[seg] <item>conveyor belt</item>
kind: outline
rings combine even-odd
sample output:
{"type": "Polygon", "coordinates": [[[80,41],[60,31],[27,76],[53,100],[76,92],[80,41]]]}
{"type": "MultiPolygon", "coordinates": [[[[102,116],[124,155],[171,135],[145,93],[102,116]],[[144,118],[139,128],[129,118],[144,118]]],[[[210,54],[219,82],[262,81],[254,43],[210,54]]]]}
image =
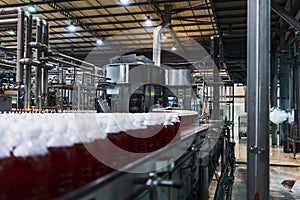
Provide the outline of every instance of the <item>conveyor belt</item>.
{"type": "MultiPolygon", "coordinates": [[[[145,184],[150,182],[149,172],[137,173],[128,173],[120,171],[115,171],[105,176],[100,178],[85,186],[60,198],[61,199],[143,199],[168,199],[168,196],[173,195],[187,195],[193,192],[194,188],[199,186],[199,181],[191,181],[185,180],[187,177],[182,174],[193,174],[195,179],[199,179],[198,170],[199,164],[197,157],[198,152],[201,147],[208,129],[201,127],[197,127],[192,135],[190,134],[181,140],[174,143],[166,147],[156,151],[124,167],[122,170],[127,171],[137,171],[148,168],[144,166],[149,166],[149,170],[154,165],[159,165],[160,162],[167,162],[171,165],[163,169],[158,169],[153,173],[158,174],[155,195],[153,193],[153,186],[145,184]],[[173,156],[178,153],[178,149],[186,149],[182,155],[177,159],[173,161],[173,156]],[[169,188],[162,191],[160,186],[169,188]],[[170,188],[174,186],[174,190],[170,188]],[[160,159],[165,157],[165,160],[160,159]]],[[[188,177],[189,180],[192,177],[188,177]]]]}

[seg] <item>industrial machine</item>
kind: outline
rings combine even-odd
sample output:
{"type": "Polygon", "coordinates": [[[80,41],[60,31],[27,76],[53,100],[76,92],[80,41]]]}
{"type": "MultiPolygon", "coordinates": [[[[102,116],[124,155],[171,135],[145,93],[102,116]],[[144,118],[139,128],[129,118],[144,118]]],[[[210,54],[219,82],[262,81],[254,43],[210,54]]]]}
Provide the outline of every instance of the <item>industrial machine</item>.
{"type": "MultiPolygon", "coordinates": [[[[113,63],[104,67],[104,76],[116,84],[107,88],[107,96],[110,102],[111,108],[113,112],[149,112],[151,109],[159,107],[172,107],[172,109],[191,109],[191,101],[193,97],[192,89],[191,72],[189,69],[174,69],[170,67],[164,66],[159,67],[151,64],[152,63],[144,63],[139,61],[137,56],[134,54],[130,56],[130,63],[113,63]]],[[[123,58],[122,60],[128,61],[123,58]]]]}

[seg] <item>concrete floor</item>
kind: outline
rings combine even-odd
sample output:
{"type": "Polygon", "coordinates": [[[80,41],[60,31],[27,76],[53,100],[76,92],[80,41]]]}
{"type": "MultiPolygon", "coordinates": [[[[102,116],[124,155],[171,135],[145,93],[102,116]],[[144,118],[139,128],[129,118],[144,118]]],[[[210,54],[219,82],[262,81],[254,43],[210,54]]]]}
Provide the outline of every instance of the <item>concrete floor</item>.
{"type": "MultiPolygon", "coordinates": [[[[300,153],[296,155],[296,159],[295,160],[292,153],[287,154],[283,152],[283,148],[281,147],[274,148],[270,146],[270,199],[280,199],[285,200],[300,199],[300,153]],[[292,189],[288,189],[281,184],[285,180],[292,180],[296,181],[296,182],[292,189]]],[[[242,200],[246,199],[247,189],[247,178],[246,151],[247,147],[245,142],[236,142],[236,151],[235,151],[237,162],[240,163],[236,165],[235,177],[235,181],[233,186],[232,197],[233,200],[242,200]]],[[[213,194],[215,190],[216,185],[216,181],[213,181],[210,187],[210,199],[213,199],[213,194]]]]}
{"type": "MultiPolygon", "coordinates": [[[[299,166],[300,168],[300,153],[296,154],[295,160],[293,154],[294,153],[284,153],[283,151],[283,147],[276,147],[274,148],[270,146],[270,164],[273,165],[278,165],[295,166],[299,166]]],[[[246,142],[247,141],[243,140],[240,142],[236,141],[235,154],[237,162],[246,162],[247,157],[247,149],[246,142]]]]}
{"type": "MultiPolygon", "coordinates": [[[[286,188],[282,185],[281,186],[282,181],[287,180],[296,180],[300,181],[300,169],[296,167],[270,167],[270,199],[280,199],[284,200],[285,199],[289,200],[296,199],[300,199],[300,193],[299,193],[300,188],[293,188],[291,189],[296,189],[299,191],[298,192],[294,192],[290,189],[286,188]]],[[[234,200],[242,200],[246,199],[246,188],[247,166],[244,164],[238,164],[236,169],[235,176],[235,182],[234,182],[232,198],[234,200]]]]}

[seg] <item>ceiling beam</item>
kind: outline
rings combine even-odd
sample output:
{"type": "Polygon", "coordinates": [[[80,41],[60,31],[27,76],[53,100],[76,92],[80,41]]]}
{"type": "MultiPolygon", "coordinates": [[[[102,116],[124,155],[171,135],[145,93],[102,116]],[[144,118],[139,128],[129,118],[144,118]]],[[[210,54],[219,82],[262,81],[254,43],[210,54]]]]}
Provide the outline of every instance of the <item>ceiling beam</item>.
{"type": "MultiPolygon", "coordinates": [[[[150,4],[146,1],[144,2],[136,2],[125,5],[121,4],[100,5],[98,6],[90,6],[78,8],[65,8],[66,12],[71,12],[88,10],[103,9],[107,9],[121,7],[125,7],[142,6],[148,5],[150,4]]],[[[186,0],[173,0],[155,1],[153,0],[153,3],[156,4],[160,4],[175,3],[186,2],[186,0]]],[[[57,12],[56,10],[46,10],[42,11],[38,11],[37,14],[47,14],[57,12]]],[[[199,0],[188,0],[194,2],[199,2],[199,0]]]]}
{"type": "MultiPolygon", "coordinates": [[[[65,36],[59,37],[57,35],[59,33],[51,33],[50,36],[49,40],[54,42],[56,40],[60,41],[65,40],[67,40],[68,41],[64,42],[67,44],[68,42],[69,44],[72,42],[72,43],[76,43],[76,41],[69,41],[68,40],[76,39],[96,39],[92,36],[78,36],[74,34],[74,36],[70,36],[64,37],[65,36]],[[52,37],[52,35],[56,35],[55,36],[52,37]]],[[[214,30],[212,29],[204,29],[200,30],[196,29],[195,30],[183,31],[177,31],[175,32],[184,33],[196,33],[201,31],[204,32],[210,32],[214,30]]],[[[132,34],[125,34],[115,35],[109,34],[111,35],[103,35],[107,38],[111,37],[124,36],[129,36],[132,34]]],[[[1,42],[2,44],[16,42],[16,39],[11,39],[13,40],[1,40],[1,42]]],[[[187,36],[189,37],[193,38],[197,38],[197,42],[198,41],[200,37],[201,38],[209,37],[211,35],[205,35],[201,37],[197,36],[187,36]]],[[[137,35],[147,35],[147,33],[137,33],[137,35]]],[[[65,32],[64,32],[64,34],[70,34],[65,32]]],[[[182,36],[182,37],[186,37],[186,36],[182,36]]],[[[146,40],[148,39],[144,39],[142,40],[146,40]]],[[[179,37],[180,39],[180,36],[179,37]]]]}
{"type": "MultiPolygon", "coordinates": [[[[29,0],[28,3],[12,3],[14,4],[9,3],[5,5],[0,5],[0,9],[5,8],[18,7],[27,6],[30,2],[29,0]]],[[[67,1],[65,0],[52,0],[52,2],[57,3],[64,3],[67,1]]],[[[34,2],[34,5],[38,5],[36,6],[41,5],[46,3],[43,1],[37,1],[39,2],[34,2]]],[[[72,2],[81,1],[83,0],[68,0],[68,2],[72,2]]]]}
{"type": "MultiPolygon", "coordinates": [[[[156,12],[148,10],[150,11],[133,12],[123,13],[119,13],[103,14],[92,15],[78,16],[75,18],[79,19],[86,19],[101,18],[110,17],[127,16],[139,15],[156,14],[154,13],[156,12]]],[[[61,17],[59,18],[47,19],[47,21],[58,21],[67,20],[69,19],[65,17],[61,17]]]]}
{"type": "MultiPolygon", "coordinates": [[[[92,15],[78,16],[75,18],[80,19],[91,19],[95,18],[112,17],[125,16],[142,15],[156,14],[156,12],[151,10],[147,10],[147,11],[134,12],[122,13],[118,13],[102,14],[92,15]]],[[[203,8],[205,7],[195,7],[195,9],[191,9],[183,8],[174,9],[172,10],[172,14],[174,14],[180,12],[195,10],[195,11],[200,10],[207,10],[203,8]]],[[[66,17],[61,17],[59,18],[47,19],[47,21],[57,21],[68,20],[68,18],[66,17]]]]}
{"type": "MultiPolygon", "coordinates": [[[[126,31],[132,29],[137,29],[142,27],[132,27],[130,28],[109,28],[103,29],[105,28],[101,29],[95,29],[95,31],[108,31],[106,32],[113,31],[126,31]]],[[[193,32],[206,32],[212,30],[210,29],[200,29],[202,30],[196,29],[198,30],[175,30],[173,31],[180,32],[184,32],[182,33],[188,32],[186,33],[193,32]]],[[[49,35],[56,34],[71,34],[65,31],[60,31],[54,32],[54,31],[49,35]]],[[[78,30],[77,33],[82,33],[87,31],[82,30],[84,31],[78,30]]],[[[101,34],[106,37],[109,36],[111,36],[111,34],[105,35],[106,34],[101,34]]],[[[178,26],[174,26],[172,27],[176,27],[178,26]]],[[[117,34],[121,34],[123,33],[119,33],[117,34]]],[[[180,27],[179,25],[178,27],[180,27]]]]}
{"type": "MultiPolygon", "coordinates": [[[[144,19],[140,20],[121,20],[113,22],[101,22],[85,23],[86,26],[95,26],[100,25],[98,26],[105,25],[121,24],[130,23],[128,24],[135,23],[142,23],[146,20],[144,19]]],[[[189,16],[177,17],[173,17],[172,20],[177,20],[194,19],[207,18],[211,16],[209,15],[198,15],[194,16],[189,16]]],[[[51,25],[50,28],[58,28],[65,27],[65,25],[51,25]]],[[[212,23],[210,22],[205,22],[201,21],[203,22],[198,22],[199,24],[197,25],[207,25],[212,23]]],[[[157,22],[162,21],[158,18],[153,18],[150,20],[157,22]]]]}
{"type": "Polygon", "coordinates": [[[44,0],[46,3],[57,11],[62,14],[68,18],[73,22],[78,25],[89,33],[97,38],[101,38],[101,37],[97,32],[93,30],[87,25],[81,21],[79,20],[73,15],[64,8],[58,4],[54,2],[51,0],[44,0]]]}

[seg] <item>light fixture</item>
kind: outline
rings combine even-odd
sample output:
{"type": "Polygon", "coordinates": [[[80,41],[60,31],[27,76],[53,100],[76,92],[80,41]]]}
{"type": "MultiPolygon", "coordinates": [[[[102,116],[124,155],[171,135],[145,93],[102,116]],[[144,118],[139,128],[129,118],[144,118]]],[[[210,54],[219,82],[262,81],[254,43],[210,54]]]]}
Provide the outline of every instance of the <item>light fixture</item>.
{"type": "Polygon", "coordinates": [[[175,46],[175,44],[171,49],[172,51],[176,51],[177,49],[175,46]]]}
{"type": "Polygon", "coordinates": [[[167,36],[164,32],[161,36],[161,38],[163,41],[167,40],[167,36]]]}
{"type": "Polygon", "coordinates": [[[120,0],[120,3],[124,4],[128,4],[129,2],[129,0],[120,0]]]}
{"type": "Polygon", "coordinates": [[[103,44],[103,40],[101,39],[97,39],[96,42],[97,45],[99,46],[103,44]]]}
{"type": "Polygon", "coordinates": [[[9,35],[16,35],[16,34],[15,30],[12,29],[8,29],[7,32],[9,35]]]}
{"type": "Polygon", "coordinates": [[[72,21],[68,26],[67,28],[69,31],[70,32],[75,32],[76,31],[76,27],[75,26],[72,21]]]}
{"type": "Polygon", "coordinates": [[[37,11],[34,4],[32,4],[34,3],[30,1],[30,2],[27,6],[28,11],[31,13],[35,13],[37,11]]]}
{"type": "Polygon", "coordinates": [[[147,16],[147,18],[145,22],[146,27],[147,26],[151,26],[152,25],[152,21],[150,17],[151,16],[147,16]]]}

